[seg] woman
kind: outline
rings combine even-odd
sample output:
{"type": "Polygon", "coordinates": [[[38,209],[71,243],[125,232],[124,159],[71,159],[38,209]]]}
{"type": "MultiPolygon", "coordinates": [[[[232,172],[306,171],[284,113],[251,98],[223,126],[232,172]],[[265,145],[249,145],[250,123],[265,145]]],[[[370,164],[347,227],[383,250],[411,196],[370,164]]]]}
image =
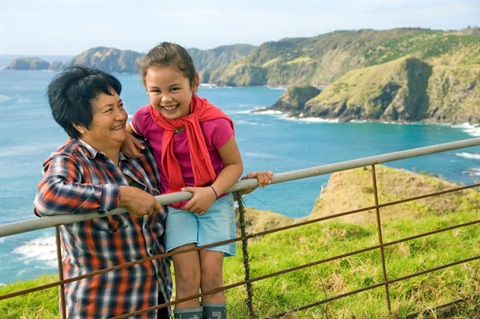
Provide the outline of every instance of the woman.
{"type": "MultiPolygon", "coordinates": [[[[160,194],[159,172],[148,146],[141,150],[142,156],[136,159],[127,159],[119,150],[127,135],[126,129],[127,113],[120,98],[121,84],[115,77],[95,69],[75,66],[57,75],[48,86],[48,98],[54,119],[61,125],[70,137],[65,144],[56,150],[48,157],[43,166],[44,175],[39,184],[34,204],[37,216],[80,214],[96,211],[102,214],[123,205],[130,212],[59,226],[63,253],[62,260],[65,280],[110,267],[165,253],[163,237],[166,214],[154,196],[160,194]]],[[[170,301],[172,287],[169,263],[165,258],[151,260],[122,269],[112,271],[66,284],[65,291],[67,318],[108,318],[155,306],[170,301]]],[[[149,312],[135,318],[169,318],[169,308],[163,308],[156,311],[149,312]]]]}

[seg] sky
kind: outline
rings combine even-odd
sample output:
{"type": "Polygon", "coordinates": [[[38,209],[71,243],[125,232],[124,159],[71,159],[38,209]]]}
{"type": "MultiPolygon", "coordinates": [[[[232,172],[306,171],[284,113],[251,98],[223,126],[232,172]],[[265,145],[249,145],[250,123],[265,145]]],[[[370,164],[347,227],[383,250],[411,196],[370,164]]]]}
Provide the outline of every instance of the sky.
{"type": "Polygon", "coordinates": [[[480,27],[480,0],[399,0],[395,1],[385,0],[370,1],[362,0],[309,0],[272,1],[252,0],[237,1],[233,0],[214,1],[192,0],[188,1],[136,0],[61,0],[0,0],[0,55],[68,55],[73,56],[91,48],[102,46],[144,53],[157,44],[164,41],[175,42],[187,48],[212,49],[221,46],[241,43],[258,46],[265,42],[280,40],[284,38],[311,37],[340,30],[353,30],[368,29],[383,30],[406,27],[425,28],[437,30],[457,30],[472,26],[480,27]]]}

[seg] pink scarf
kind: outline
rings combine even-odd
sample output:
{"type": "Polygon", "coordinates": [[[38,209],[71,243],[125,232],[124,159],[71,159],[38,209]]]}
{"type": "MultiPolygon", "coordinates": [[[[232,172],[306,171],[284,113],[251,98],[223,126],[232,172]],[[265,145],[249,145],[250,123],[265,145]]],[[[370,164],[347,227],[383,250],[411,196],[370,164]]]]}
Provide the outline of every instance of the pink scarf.
{"type": "MultiPolygon", "coordinates": [[[[161,167],[167,178],[169,184],[169,188],[166,193],[179,192],[185,185],[179,164],[174,154],[174,141],[173,139],[175,130],[185,127],[187,135],[190,155],[194,177],[195,186],[204,186],[214,182],[217,176],[213,168],[201,128],[200,123],[206,121],[219,118],[226,118],[234,129],[234,122],[220,109],[211,104],[205,99],[201,98],[194,94],[190,104],[190,114],[181,118],[172,120],[166,118],[162,115],[150,104],[148,108],[153,119],[158,125],[165,129],[162,140],[161,161],[161,167]]],[[[177,207],[175,204],[171,206],[177,207]]]]}

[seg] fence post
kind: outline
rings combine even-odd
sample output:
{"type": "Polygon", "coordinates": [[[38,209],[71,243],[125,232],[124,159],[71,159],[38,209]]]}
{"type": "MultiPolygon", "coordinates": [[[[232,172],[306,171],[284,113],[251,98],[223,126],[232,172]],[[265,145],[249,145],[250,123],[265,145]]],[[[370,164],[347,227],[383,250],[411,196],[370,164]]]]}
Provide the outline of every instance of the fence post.
{"type": "MultiPolygon", "coordinates": [[[[63,268],[62,262],[61,245],[59,226],[55,226],[56,246],[57,257],[57,261],[59,273],[59,277],[60,281],[64,281],[63,268]]],[[[66,319],[66,312],[65,291],[65,285],[62,283],[60,286],[60,302],[61,318],[66,319]]]]}
{"type": "MultiPolygon", "coordinates": [[[[386,282],[388,281],[388,278],[386,270],[384,251],[382,231],[380,212],[378,197],[378,191],[377,186],[376,173],[375,164],[371,165],[372,171],[372,181],[374,192],[375,208],[376,214],[376,218],[378,233],[378,237],[380,248],[381,259],[383,276],[383,281],[386,282]]],[[[388,285],[388,283],[386,283],[385,286],[386,302],[389,313],[391,313],[391,306],[388,285]]]]}
{"type": "Polygon", "coordinates": [[[254,319],[255,317],[253,306],[253,286],[250,280],[250,269],[248,247],[248,241],[246,229],[245,213],[245,209],[243,203],[241,193],[242,192],[238,191],[234,193],[235,200],[238,202],[239,218],[239,224],[241,232],[242,242],[242,247],[243,259],[245,271],[245,278],[246,282],[247,298],[246,302],[249,310],[249,318],[254,319]]]}

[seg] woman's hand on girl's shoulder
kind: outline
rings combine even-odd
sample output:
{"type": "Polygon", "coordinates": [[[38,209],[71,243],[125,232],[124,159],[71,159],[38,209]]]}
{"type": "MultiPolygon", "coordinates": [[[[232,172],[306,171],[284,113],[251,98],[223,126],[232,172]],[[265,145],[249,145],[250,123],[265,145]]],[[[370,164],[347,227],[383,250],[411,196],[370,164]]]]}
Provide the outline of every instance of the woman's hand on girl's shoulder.
{"type": "Polygon", "coordinates": [[[122,153],[129,158],[138,158],[142,156],[141,150],[145,148],[141,141],[131,134],[127,134],[127,138],[126,139],[122,145],[121,150],[122,153]]]}

